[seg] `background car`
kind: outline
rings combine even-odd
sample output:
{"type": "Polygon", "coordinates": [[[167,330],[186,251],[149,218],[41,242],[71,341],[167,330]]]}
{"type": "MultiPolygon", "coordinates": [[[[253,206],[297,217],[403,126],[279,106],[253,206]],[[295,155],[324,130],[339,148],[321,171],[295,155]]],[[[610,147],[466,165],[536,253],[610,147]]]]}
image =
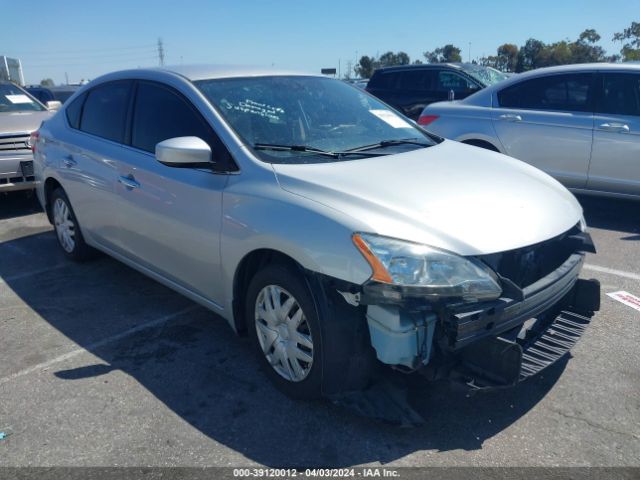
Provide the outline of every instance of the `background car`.
{"type": "Polygon", "coordinates": [[[503,82],[481,91],[459,102],[444,102],[433,104],[425,108],[418,122],[432,132],[445,137],[504,153],[542,169],[576,192],[640,199],[640,64],[583,64],[545,68],[517,75],[503,82]]]}
{"type": "Polygon", "coordinates": [[[451,91],[455,99],[462,99],[489,85],[494,84],[508,77],[495,69],[467,63],[443,63],[441,64],[407,65],[383,68],[376,70],[366,86],[366,90],[400,111],[413,120],[417,120],[424,107],[434,102],[450,99],[451,91]]]}
{"type": "Polygon", "coordinates": [[[48,102],[54,101],[58,101],[62,104],[75,93],[79,87],[78,85],[71,85],[48,87],[35,85],[33,86],[27,86],[26,90],[46,106],[48,102]]]}
{"type": "Polygon", "coordinates": [[[0,82],[0,192],[23,190],[29,190],[34,188],[33,158],[30,143],[30,136],[51,114],[44,106],[20,87],[10,82],[0,82]]]}

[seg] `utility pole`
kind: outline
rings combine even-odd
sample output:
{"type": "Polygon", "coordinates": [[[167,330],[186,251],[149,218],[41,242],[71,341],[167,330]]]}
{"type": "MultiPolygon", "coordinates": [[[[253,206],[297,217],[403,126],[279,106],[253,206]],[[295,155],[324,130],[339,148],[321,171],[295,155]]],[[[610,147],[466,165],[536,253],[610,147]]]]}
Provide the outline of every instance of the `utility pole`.
{"type": "Polygon", "coordinates": [[[471,63],[471,42],[469,42],[468,57],[468,62],[471,63]]]}
{"type": "Polygon", "coordinates": [[[158,52],[159,66],[164,66],[165,55],[163,43],[162,38],[158,38],[157,48],[158,52]]]}
{"type": "Polygon", "coordinates": [[[68,73],[66,71],[65,73],[66,85],[69,85],[68,73]]]}

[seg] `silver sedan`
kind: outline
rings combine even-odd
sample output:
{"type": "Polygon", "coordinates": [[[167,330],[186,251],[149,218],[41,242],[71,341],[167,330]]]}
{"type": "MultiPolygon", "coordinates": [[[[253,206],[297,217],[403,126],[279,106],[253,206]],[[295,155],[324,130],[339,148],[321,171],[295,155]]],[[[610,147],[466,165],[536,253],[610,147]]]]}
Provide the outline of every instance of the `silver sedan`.
{"type": "Polygon", "coordinates": [[[563,356],[577,340],[597,307],[599,285],[578,278],[586,251],[593,251],[578,202],[562,185],[539,170],[505,156],[433,137],[365,92],[340,81],[317,76],[253,69],[186,68],[138,70],[111,73],[80,89],[34,137],[37,195],[53,224],[62,250],[72,260],[86,260],[99,249],[223,316],[238,333],[248,332],[267,375],[289,395],[306,398],[364,389],[382,366],[464,381],[471,388],[505,387],[531,376],[563,356]]]}
{"type": "Polygon", "coordinates": [[[425,108],[418,122],[428,130],[441,136],[500,152],[524,161],[547,172],[573,191],[640,200],[640,64],[585,64],[546,68],[516,75],[458,102],[439,102],[425,108]]]}

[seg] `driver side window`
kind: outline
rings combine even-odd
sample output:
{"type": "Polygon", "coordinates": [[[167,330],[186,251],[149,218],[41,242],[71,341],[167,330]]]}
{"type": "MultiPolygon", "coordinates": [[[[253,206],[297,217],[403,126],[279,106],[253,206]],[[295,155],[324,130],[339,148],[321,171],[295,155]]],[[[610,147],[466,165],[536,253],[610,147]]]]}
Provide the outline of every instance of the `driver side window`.
{"type": "Polygon", "coordinates": [[[134,105],[130,144],[134,147],[154,154],[156,144],[164,140],[177,137],[192,136],[200,138],[210,145],[218,170],[235,170],[228,166],[233,164],[229,153],[204,119],[188,101],[167,87],[156,83],[140,81],[138,85],[134,105]]]}

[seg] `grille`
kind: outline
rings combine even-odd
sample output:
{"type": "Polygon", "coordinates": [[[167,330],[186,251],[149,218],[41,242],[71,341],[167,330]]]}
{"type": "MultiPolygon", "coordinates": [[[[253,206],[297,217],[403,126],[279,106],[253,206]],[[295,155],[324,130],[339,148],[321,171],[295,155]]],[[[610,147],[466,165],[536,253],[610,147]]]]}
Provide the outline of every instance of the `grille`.
{"type": "Polygon", "coordinates": [[[30,150],[28,143],[30,136],[29,134],[21,134],[17,135],[0,135],[0,152],[26,151],[30,150]]]}
{"type": "Polygon", "coordinates": [[[486,255],[479,257],[499,274],[515,283],[519,288],[525,288],[559,268],[574,252],[576,248],[575,242],[570,236],[580,231],[575,228],[562,235],[544,242],[526,247],[496,254],[486,255]]]}

